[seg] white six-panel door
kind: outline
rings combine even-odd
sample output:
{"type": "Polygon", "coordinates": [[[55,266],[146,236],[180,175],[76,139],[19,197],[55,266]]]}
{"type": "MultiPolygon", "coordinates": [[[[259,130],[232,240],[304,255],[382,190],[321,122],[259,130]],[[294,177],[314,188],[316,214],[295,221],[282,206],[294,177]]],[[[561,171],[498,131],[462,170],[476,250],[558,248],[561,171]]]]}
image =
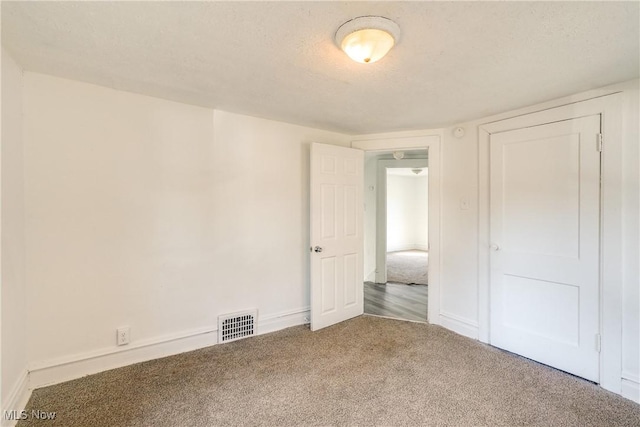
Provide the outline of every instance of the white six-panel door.
{"type": "Polygon", "coordinates": [[[596,115],[494,134],[490,138],[490,229],[491,243],[490,340],[491,344],[593,381],[599,382],[599,268],[600,154],[598,147],[598,136],[600,132],[600,116],[596,115]]]}
{"type": "Polygon", "coordinates": [[[311,212],[311,258],[310,262],[311,278],[311,330],[317,330],[362,314],[363,310],[363,249],[363,220],[364,152],[360,150],[316,143],[311,146],[310,204],[311,212]]]}

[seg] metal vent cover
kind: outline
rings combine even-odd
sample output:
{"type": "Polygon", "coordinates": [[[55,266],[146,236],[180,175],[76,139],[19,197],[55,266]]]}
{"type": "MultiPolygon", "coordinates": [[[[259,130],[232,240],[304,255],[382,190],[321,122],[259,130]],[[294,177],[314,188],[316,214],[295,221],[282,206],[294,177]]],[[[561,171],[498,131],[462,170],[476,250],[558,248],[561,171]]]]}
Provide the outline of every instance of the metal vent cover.
{"type": "Polygon", "coordinates": [[[233,341],[254,335],[257,319],[257,309],[221,315],[218,318],[218,342],[220,343],[233,341]]]}

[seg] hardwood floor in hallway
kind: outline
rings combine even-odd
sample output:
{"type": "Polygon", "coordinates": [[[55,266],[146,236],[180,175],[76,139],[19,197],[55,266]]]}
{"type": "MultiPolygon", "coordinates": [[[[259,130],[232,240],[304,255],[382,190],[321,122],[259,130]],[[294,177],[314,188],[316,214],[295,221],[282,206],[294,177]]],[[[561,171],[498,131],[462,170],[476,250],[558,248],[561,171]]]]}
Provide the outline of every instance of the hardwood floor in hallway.
{"type": "Polygon", "coordinates": [[[427,321],[427,296],[428,286],[424,285],[410,285],[391,283],[383,284],[379,284],[371,282],[365,282],[364,287],[364,313],[406,320],[425,322],[427,321]]]}

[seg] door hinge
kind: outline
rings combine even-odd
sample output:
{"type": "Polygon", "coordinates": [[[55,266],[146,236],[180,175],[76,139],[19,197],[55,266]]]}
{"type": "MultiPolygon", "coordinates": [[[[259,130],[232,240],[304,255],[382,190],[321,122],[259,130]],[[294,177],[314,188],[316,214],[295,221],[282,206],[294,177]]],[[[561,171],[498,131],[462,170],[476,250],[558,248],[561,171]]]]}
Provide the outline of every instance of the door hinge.
{"type": "Polygon", "coordinates": [[[597,133],[597,150],[598,152],[602,152],[603,150],[603,136],[600,132],[598,135],[597,133]]]}
{"type": "Polygon", "coordinates": [[[597,352],[600,352],[601,350],[601,334],[597,333],[596,335],[595,333],[595,348],[597,352]]]}

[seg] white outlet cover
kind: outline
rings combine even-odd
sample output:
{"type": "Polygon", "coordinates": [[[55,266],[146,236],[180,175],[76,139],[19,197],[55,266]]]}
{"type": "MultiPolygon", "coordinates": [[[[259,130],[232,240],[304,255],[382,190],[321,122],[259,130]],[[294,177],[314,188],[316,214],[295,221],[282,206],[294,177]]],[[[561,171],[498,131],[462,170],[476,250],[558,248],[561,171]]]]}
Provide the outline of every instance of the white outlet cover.
{"type": "Polygon", "coordinates": [[[130,340],[130,327],[126,326],[128,327],[122,327],[117,329],[117,338],[116,342],[118,346],[129,344],[130,340]]]}

